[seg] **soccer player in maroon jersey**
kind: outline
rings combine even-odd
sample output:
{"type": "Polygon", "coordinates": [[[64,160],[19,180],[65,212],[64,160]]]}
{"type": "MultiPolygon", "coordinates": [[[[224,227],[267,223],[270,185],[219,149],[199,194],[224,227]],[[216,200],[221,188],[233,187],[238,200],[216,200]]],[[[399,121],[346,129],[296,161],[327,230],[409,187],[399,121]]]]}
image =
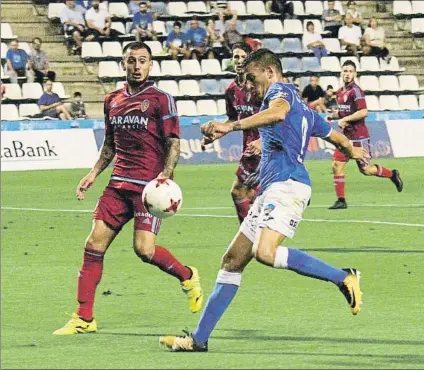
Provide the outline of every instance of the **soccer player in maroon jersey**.
{"type": "MultiPolygon", "coordinates": [[[[342,77],[344,85],[337,92],[338,112],[329,117],[329,120],[337,119],[339,127],[343,129],[343,134],[352,141],[354,146],[359,146],[367,149],[370,157],[366,160],[356,160],[359,171],[366,176],[374,176],[388,178],[394,183],[399,193],[404,187],[398,170],[390,170],[379,165],[370,163],[371,156],[370,137],[365,121],[368,112],[364,93],[354,80],[357,74],[355,62],[348,60],[342,65],[342,77]]],[[[345,181],[344,168],[349,159],[344,153],[336,149],[333,156],[333,162],[332,166],[333,170],[335,191],[338,198],[336,202],[328,209],[347,209],[347,204],[345,198],[345,181]]]]}
{"type": "MultiPolygon", "coordinates": [[[[240,223],[242,223],[248,212],[256,193],[256,189],[259,183],[259,166],[261,149],[259,132],[256,128],[243,132],[243,151],[231,190],[232,197],[240,223]]],[[[248,44],[238,43],[233,46],[232,51],[232,58],[237,75],[233,82],[230,83],[225,92],[226,108],[228,119],[225,123],[230,123],[250,116],[259,112],[261,104],[260,100],[256,98],[254,91],[247,86],[244,77],[244,71],[242,64],[246,58],[252,51],[248,44]]]]}
{"type": "Polygon", "coordinates": [[[116,160],[110,181],[99,200],[93,215],[93,228],[85,243],[84,260],[79,274],[77,297],[79,304],[78,310],[64,327],[55,331],[54,335],[67,335],[97,331],[97,326],[93,316],[93,307],[96,288],[102,276],[104,254],[123,226],[134,217],[134,251],[142,261],[153,265],[180,280],[183,292],[188,296],[190,312],[198,312],[201,308],[203,296],[197,269],[183,265],[165,248],[155,244],[157,234],[160,228],[161,220],[151,215],[146,209],[142,201],[142,191],[147,183],[156,178],[166,179],[172,177],[180,155],[180,132],[178,116],[173,97],[158,89],[154,82],[147,80],[152,67],[152,56],[150,48],[142,42],[132,42],[124,48],[122,66],[126,73],[127,85],[123,88],[106,95],[104,107],[105,117],[105,137],[98,160],[90,172],[79,183],[76,192],[78,200],[84,200],[86,192],[94,183],[97,176],[104,171],[116,156],[116,160]]]}

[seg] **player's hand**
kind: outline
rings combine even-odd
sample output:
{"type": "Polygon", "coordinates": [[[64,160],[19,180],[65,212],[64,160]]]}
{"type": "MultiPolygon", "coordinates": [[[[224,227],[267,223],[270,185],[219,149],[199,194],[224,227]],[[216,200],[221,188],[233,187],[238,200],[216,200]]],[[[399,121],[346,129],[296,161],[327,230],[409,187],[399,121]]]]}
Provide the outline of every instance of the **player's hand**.
{"type": "Polygon", "coordinates": [[[204,151],[206,150],[205,146],[210,144],[219,139],[223,136],[224,136],[224,134],[218,133],[213,136],[215,137],[212,137],[204,136],[201,141],[201,147],[202,151],[204,151]]]}
{"type": "Polygon", "coordinates": [[[157,177],[156,179],[169,179],[170,176],[168,176],[163,172],[161,172],[157,177]]]}
{"type": "Polygon", "coordinates": [[[78,200],[84,200],[86,191],[94,184],[96,177],[92,174],[90,173],[82,179],[79,183],[76,190],[76,195],[78,200]]]}
{"type": "Polygon", "coordinates": [[[351,159],[360,160],[364,159],[369,158],[369,151],[362,147],[354,147],[352,148],[351,159]]]}
{"type": "Polygon", "coordinates": [[[340,119],[338,122],[338,126],[343,129],[347,127],[348,125],[349,127],[349,123],[343,119],[340,119]]]}
{"type": "Polygon", "coordinates": [[[230,132],[231,132],[231,126],[217,121],[210,121],[205,124],[201,126],[201,130],[202,134],[210,138],[215,140],[215,138],[221,137],[230,132]]]}
{"type": "Polygon", "coordinates": [[[262,151],[261,148],[261,139],[257,139],[257,140],[250,142],[247,146],[247,150],[251,153],[255,155],[260,155],[262,151]]]}

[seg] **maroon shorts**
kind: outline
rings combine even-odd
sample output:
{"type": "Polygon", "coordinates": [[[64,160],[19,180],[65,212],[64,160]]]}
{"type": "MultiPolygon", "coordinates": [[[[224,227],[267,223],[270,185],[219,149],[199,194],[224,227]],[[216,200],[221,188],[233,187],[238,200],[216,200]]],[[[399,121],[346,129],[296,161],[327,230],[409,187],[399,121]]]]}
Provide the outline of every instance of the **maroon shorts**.
{"type": "Polygon", "coordinates": [[[146,209],[142,201],[142,193],[126,190],[117,189],[110,186],[107,186],[99,199],[93,215],[94,219],[103,221],[114,230],[120,231],[123,226],[134,217],[134,229],[137,230],[149,231],[155,234],[158,234],[162,220],[150,214],[146,209]]]}
{"type": "MultiPolygon", "coordinates": [[[[368,158],[356,161],[359,168],[363,168],[369,165],[370,161],[372,157],[371,152],[371,148],[370,139],[363,139],[361,140],[352,140],[352,142],[353,146],[365,148],[368,152],[369,155],[368,158]]],[[[351,159],[350,158],[340,150],[336,149],[333,155],[333,159],[334,161],[343,162],[347,162],[351,159]]]]}
{"type": "Polygon", "coordinates": [[[242,156],[240,160],[239,165],[236,172],[237,177],[242,184],[247,186],[250,188],[255,188],[259,183],[259,168],[260,157],[256,156],[246,157],[242,156]]]}

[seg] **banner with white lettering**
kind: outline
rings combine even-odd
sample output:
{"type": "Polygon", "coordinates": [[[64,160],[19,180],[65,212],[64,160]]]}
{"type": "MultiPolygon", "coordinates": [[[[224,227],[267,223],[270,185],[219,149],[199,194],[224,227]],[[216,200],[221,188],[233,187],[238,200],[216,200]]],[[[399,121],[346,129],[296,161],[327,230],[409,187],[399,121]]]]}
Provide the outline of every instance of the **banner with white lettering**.
{"type": "Polygon", "coordinates": [[[1,136],[1,171],[8,171],[55,169],[91,168],[98,156],[98,150],[92,129],[77,129],[73,130],[48,130],[26,131],[2,131],[1,136]]]}

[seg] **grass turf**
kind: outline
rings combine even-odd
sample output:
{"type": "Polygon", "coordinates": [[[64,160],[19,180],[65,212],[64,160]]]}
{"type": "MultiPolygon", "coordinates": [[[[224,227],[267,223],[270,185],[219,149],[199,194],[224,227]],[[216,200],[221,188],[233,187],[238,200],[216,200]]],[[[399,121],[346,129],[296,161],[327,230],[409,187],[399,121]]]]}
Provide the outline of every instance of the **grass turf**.
{"type": "MultiPolygon", "coordinates": [[[[91,228],[91,213],[41,212],[2,209],[2,351],[1,368],[331,368],[421,368],[424,363],[423,299],[422,290],[424,255],[424,227],[366,223],[331,223],[304,221],[298,229],[295,239],[287,241],[286,245],[299,247],[339,267],[357,267],[362,271],[363,309],[357,317],[351,315],[343,297],[332,284],[306,278],[288,271],[274,270],[252,262],[245,272],[239,293],[213,333],[208,354],[175,354],[166,352],[158,346],[158,336],[165,334],[179,334],[184,327],[194,328],[200,315],[190,313],[177,281],[154,267],[142,263],[132,251],[132,223],[127,226],[106,254],[103,278],[97,290],[95,312],[100,331],[95,334],[55,338],[51,332],[65,324],[76,307],[75,297],[77,274],[81,264],[83,243],[91,228]]],[[[158,242],[168,247],[182,262],[199,268],[206,297],[213,287],[221,256],[239,226],[234,216],[229,189],[233,177],[234,165],[179,166],[176,179],[184,191],[184,204],[179,216],[165,221],[158,242]],[[198,214],[218,217],[193,216],[198,214]]],[[[362,177],[352,163],[347,168],[347,200],[351,207],[343,211],[330,211],[325,208],[335,200],[329,161],[310,161],[308,165],[314,185],[312,205],[305,213],[306,220],[332,220],[383,221],[395,223],[423,224],[422,176],[423,158],[386,160],[382,163],[400,170],[405,182],[404,193],[398,194],[390,180],[362,177]],[[399,207],[380,207],[390,203],[399,207]]],[[[74,189],[85,170],[2,173],[2,207],[91,210],[109,177],[103,174],[84,202],[76,202],[74,189]]]]}

